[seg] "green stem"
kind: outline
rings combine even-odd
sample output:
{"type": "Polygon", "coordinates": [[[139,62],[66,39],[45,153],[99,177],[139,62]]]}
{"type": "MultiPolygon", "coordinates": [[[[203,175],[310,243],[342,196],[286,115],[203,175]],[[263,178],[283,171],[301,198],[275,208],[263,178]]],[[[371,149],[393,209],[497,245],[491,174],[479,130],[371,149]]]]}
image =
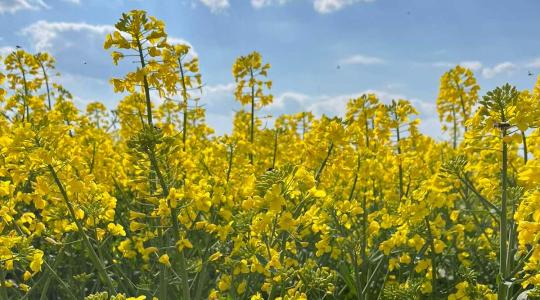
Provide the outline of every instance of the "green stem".
{"type": "MultiPolygon", "coordinates": [[[[181,250],[178,257],[180,265],[180,270],[182,278],[182,289],[183,295],[185,300],[190,300],[190,290],[188,280],[188,276],[186,266],[185,258],[182,250],[181,250]]],[[[161,172],[159,168],[155,153],[153,149],[151,149],[148,152],[149,157],[163,192],[163,196],[167,197],[169,193],[169,189],[161,172]]],[[[170,217],[172,224],[172,228],[175,240],[180,238],[180,229],[179,223],[177,217],[177,209],[171,205],[170,200],[167,200],[167,204],[171,212],[170,217]]]]}
{"type": "Polygon", "coordinates": [[[535,249],[535,247],[531,247],[531,249],[516,262],[516,265],[514,269],[508,273],[506,278],[504,279],[507,280],[513,277],[519,272],[525,263],[532,255],[535,249]]]}
{"type": "MultiPolygon", "coordinates": [[[[153,128],[153,121],[151,103],[149,85],[148,80],[146,75],[147,74],[143,75],[143,85],[146,103],[147,117],[147,121],[150,128],[153,128]]],[[[138,48],[138,52],[142,69],[144,69],[146,65],[143,52],[142,45],[139,39],[136,39],[137,46],[138,48]]]]}
{"type": "Polygon", "coordinates": [[[432,279],[432,298],[437,299],[437,288],[436,284],[437,278],[437,272],[436,257],[434,241],[434,237],[433,237],[428,218],[426,217],[424,218],[428,234],[428,238],[430,243],[431,253],[430,252],[432,267],[431,273],[432,279]]]}
{"type": "MultiPolygon", "coordinates": [[[[253,84],[251,87],[251,115],[250,138],[250,142],[253,149],[254,138],[255,115],[255,88],[253,84]]],[[[254,161],[252,149],[249,155],[250,162],[253,166],[253,159],[254,161]]],[[[252,82],[254,78],[253,69],[250,69],[250,73],[251,79],[250,77],[250,82],[252,82]]]]}
{"type": "MultiPolygon", "coordinates": [[[[355,247],[351,249],[349,254],[351,257],[353,265],[355,286],[356,292],[356,298],[359,300],[364,299],[364,295],[362,287],[362,280],[360,276],[360,270],[358,267],[358,261],[356,253],[355,247]]],[[[358,155],[357,160],[357,168],[356,168],[352,186],[350,191],[348,200],[351,201],[354,196],[359,174],[358,174],[360,166],[360,155],[358,155]]],[[[365,243],[362,243],[361,247],[362,247],[361,251],[362,259],[362,269],[366,262],[365,257],[365,243]]],[[[335,217],[336,222],[339,226],[343,236],[347,236],[343,229],[338,220],[337,215],[334,214],[334,219],[335,217]]],[[[363,270],[361,275],[365,275],[363,270]]]]}
{"type": "Polygon", "coordinates": [[[55,182],[59,189],[65,203],[68,208],[71,217],[75,223],[77,227],[79,233],[82,237],[83,243],[89,252],[90,258],[97,270],[100,278],[107,286],[111,295],[115,294],[115,288],[102,263],[99,259],[88,238],[81,223],[77,218],[73,207],[68,197],[67,193],[56,172],[52,165],[48,164],[48,168],[55,182]]]}
{"type": "Polygon", "coordinates": [[[24,123],[25,112],[26,110],[26,118],[29,123],[30,119],[30,116],[29,105],[27,101],[29,100],[29,91],[28,84],[26,78],[26,73],[23,67],[23,64],[19,55],[16,55],[17,60],[19,69],[21,73],[23,80],[24,95],[23,100],[23,107],[24,105],[23,116],[22,120],[24,123]]]}
{"type": "Polygon", "coordinates": [[[47,277],[47,279],[45,283],[41,292],[40,300],[46,300],[48,299],[47,294],[47,292],[49,288],[52,281],[52,277],[47,277]]]}
{"type": "Polygon", "coordinates": [[[474,186],[470,180],[465,174],[464,177],[458,177],[462,183],[474,193],[480,201],[481,203],[486,209],[489,214],[492,218],[494,222],[499,223],[498,216],[494,215],[494,214],[491,210],[500,215],[501,211],[499,208],[490,202],[478,192],[478,191],[474,186]]]}
{"type": "Polygon", "coordinates": [[[278,148],[278,130],[277,127],[275,131],[274,148],[273,154],[272,167],[270,168],[274,169],[275,167],[276,160],[278,148]]]}
{"type": "Polygon", "coordinates": [[[62,285],[69,295],[71,299],[77,299],[76,295],[73,292],[70,286],[64,281],[61,278],[51,266],[45,261],[43,261],[44,265],[46,266],[49,271],[58,282],[62,285]]]}
{"type": "Polygon", "coordinates": [[[204,262],[203,263],[201,270],[198,274],[197,279],[197,286],[194,299],[201,299],[201,295],[204,290],[204,286],[206,285],[206,280],[208,276],[207,268],[209,263],[208,258],[208,253],[211,248],[209,244],[210,244],[210,238],[212,238],[209,235],[205,236],[204,248],[204,252],[202,256],[204,262]]]}
{"type": "MultiPolygon", "coordinates": [[[[28,299],[30,295],[31,295],[33,291],[37,290],[43,280],[45,280],[45,282],[43,286],[39,291],[41,294],[40,300],[45,300],[48,298],[46,297],[51,281],[52,281],[52,277],[48,275],[49,271],[47,268],[40,277],[39,279],[30,289],[24,296],[21,300],[28,299]]],[[[57,257],[56,258],[52,266],[54,270],[62,260],[65,253],[64,250],[64,246],[62,246],[58,251],[57,257]]]]}
{"type": "Polygon", "coordinates": [[[307,123],[306,120],[306,114],[304,111],[302,114],[302,139],[303,141],[305,136],[307,123]]]}
{"type": "Polygon", "coordinates": [[[453,149],[456,149],[457,147],[457,123],[455,107],[453,105],[452,107],[453,125],[453,149]]]}
{"type": "MultiPolygon", "coordinates": [[[[397,150],[399,162],[398,168],[399,182],[399,197],[400,201],[403,197],[404,191],[404,181],[403,176],[404,178],[403,166],[401,160],[401,152],[402,154],[400,143],[400,135],[399,124],[396,128],[396,138],[397,150]]],[[[397,113],[396,115],[396,121],[397,119],[397,113]]]]}
{"type": "Polygon", "coordinates": [[[234,151],[232,144],[230,147],[230,152],[228,162],[228,166],[226,176],[226,182],[228,183],[230,179],[231,169],[232,171],[232,166],[234,151]]]}
{"type": "MultiPolygon", "coordinates": [[[[480,223],[480,220],[479,220],[477,215],[473,209],[471,204],[468,200],[468,196],[464,195],[462,199],[463,199],[465,204],[465,208],[471,212],[471,216],[473,217],[473,221],[475,224],[476,228],[484,228],[485,226],[480,223]]],[[[491,240],[485,231],[484,229],[482,232],[482,234],[488,243],[494,248],[496,248],[496,247],[492,242],[491,244],[491,240]]]]}
{"type": "MultiPolygon", "coordinates": [[[[169,190],[164,178],[159,168],[155,152],[154,145],[150,145],[148,148],[148,155],[152,166],[160,184],[164,197],[168,197],[169,190]]],[[[190,300],[190,293],[187,275],[185,260],[183,253],[183,251],[180,251],[179,260],[180,260],[182,280],[182,291],[184,296],[184,300],[190,300]]],[[[143,77],[143,86],[145,94],[148,124],[151,131],[153,129],[153,124],[151,103],[148,80],[145,74],[143,77]]],[[[176,209],[171,206],[170,200],[167,200],[167,205],[171,211],[170,218],[173,225],[173,232],[176,240],[180,237],[179,223],[178,222],[176,209]]],[[[141,66],[144,70],[145,67],[145,61],[141,43],[139,39],[136,39],[141,66]]],[[[160,285],[164,288],[167,286],[160,285]]]]}
{"type": "MultiPolygon", "coordinates": [[[[507,159],[508,151],[506,142],[502,139],[502,159],[501,182],[501,201],[500,224],[500,229],[499,236],[500,240],[499,259],[499,270],[498,299],[502,300],[506,300],[508,295],[508,289],[504,282],[504,278],[506,278],[507,272],[507,224],[507,173],[508,163],[507,159]]],[[[502,138],[506,137],[506,128],[502,128],[502,138]]]]}
{"type": "Polygon", "coordinates": [[[181,78],[182,89],[183,105],[183,128],[182,126],[183,132],[183,150],[185,153],[186,149],[187,134],[188,114],[188,102],[187,91],[184,72],[182,62],[180,57],[178,61],[181,78]]]}
{"type": "Polygon", "coordinates": [[[521,131],[523,147],[523,150],[524,164],[527,164],[528,160],[528,150],[526,136],[524,131],[521,131]]]}
{"type": "MultiPolygon", "coordinates": [[[[160,277],[158,289],[159,299],[168,299],[168,273],[167,266],[163,264],[160,264],[159,267],[160,270],[159,275],[160,277]]],[[[158,235],[160,238],[160,243],[165,246],[165,239],[163,235],[163,230],[162,228],[158,228],[158,235]]]]}
{"type": "MultiPolygon", "coordinates": [[[[378,262],[371,274],[368,278],[366,282],[366,284],[362,293],[365,294],[365,299],[369,299],[369,291],[368,287],[370,286],[373,281],[378,271],[384,260],[384,257],[381,257],[378,262]]],[[[376,260],[373,261],[376,262],[376,260]]]]}
{"type": "MultiPolygon", "coordinates": [[[[367,250],[368,242],[367,238],[368,230],[368,213],[366,200],[367,200],[365,195],[363,195],[362,200],[363,215],[362,220],[362,245],[361,254],[363,262],[362,271],[364,278],[364,282],[366,286],[369,282],[368,277],[369,276],[368,271],[370,266],[370,262],[367,255],[367,250]]],[[[367,293],[362,292],[363,299],[367,299],[367,293]]]]}
{"type": "Polygon", "coordinates": [[[38,62],[42,70],[45,82],[46,89],[47,95],[48,105],[48,109],[51,110],[52,108],[49,83],[48,78],[48,76],[45,67],[42,61],[38,59],[38,62]]]}
{"type": "Polygon", "coordinates": [[[187,268],[186,262],[183,249],[179,253],[179,260],[181,272],[182,280],[182,284],[183,288],[182,289],[183,295],[183,299],[186,300],[190,300],[191,298],[190,289],[188,281],[188,277],[187,268]]]}
{"type": "Polygon", "coordinates": [[[8,298],[7,291],[8,287],[6,286],[5,285],[5,277],[6,275],[4,270],[0,266],[0,299],[3,300],[7,300],[8,298]]]}
{"type": "Polygon", "coordinates": [[[382,284],[380,289],[378,293],[377,300],[380,299],[383,293],[384,288],[386,284],[390,271],[390,270],[391,269],[387,268],[387,272],[386,273],[382,284]]]}
{"type": "Polygon", "coordinates": [[[468,131],[467,130],[467,128],[465,125],[468,119],[468,116],[465,105],[465,102],[463,98],[463,93],[460,93],[463,92],[464,92],[464,88],[460,85],[457,79],[458,78],[454,78],[454,81],[456,85],[456,89],[459,91],[460,91],[459,95],[460,105],[462,110],[463,118],[462,123],[464,126],[464,132],[468,131]]]}
{"type": "Polygon", "coordinates": [[[316,182],[319,183],[320,175],[321,177],[322,172],[324,169],[331,154],[334,147],[334,146],[333,142],[330,142],[330,144],[328,148],[327,154],[322,163],[316,174],[315,179],[316,182]]]}
{"type": "Polygon", "coordinates": [[[363,292],[361,286],[360,271],[358,267],[358,262],[356,252],[354,248],[352,248],[349,254],[351,257],[353,265],[354,264],[353,268],[354,272],[354,277],[356,293],[356,299],[360,300],[363,299],[363,292]]]}

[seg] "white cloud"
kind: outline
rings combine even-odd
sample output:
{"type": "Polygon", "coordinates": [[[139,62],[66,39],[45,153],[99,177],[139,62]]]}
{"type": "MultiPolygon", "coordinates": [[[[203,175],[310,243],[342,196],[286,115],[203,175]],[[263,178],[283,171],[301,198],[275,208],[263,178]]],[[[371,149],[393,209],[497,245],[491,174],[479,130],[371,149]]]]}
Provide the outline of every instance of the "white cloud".
{"type": "Polygon", "coordinates": [[[359,93],[357,94],[347,94],[333,95],[331,96],[327,95],[323,95],[319,96],[314,99],[310,99],[309,104],[306,108],[307,111],[310,111],[317,115],[323,115],[321,114],[332,115],[344,115],[346,107],[345,106],[348,100],[357,97],[363,93],[359,93]]]}
{"type": "MultiPolygon", "coordinates": [[[[328,116],[344,116],[347,102],[351,99],[356,98],[364,94],[372,93],[377,95],[382,103],[390,103],[392,99],[408,99],[419,112],[419,117],[422,121],[419,129],[424,133],[436,138],[441,138],[440,125],[435,103],[425,101],[415,98],[410,98],[398,93],[384,90],[366,90],[356,93],[332,95],[310,95],[295,91],[287,91],[275,95],[273,103],[263,108],[259,113],[259,117],[267,116],[264,121],[267,126],[271,126],[274,122],[275,118],[282,114],[290,114],[305,111],[310,111],[319,116],[324,114],[328,116]]],[[[234,115],[234,111],[242,107],[234,98],[233,92],[236,84],[232,82],[223,84],[209,85],[204,86],[201,103],[206,109],[207,120],[211,127],[215,129],[218,134],[230,133],[234,115]]]]}
{"type": "MultiPolygon", "coordinates": [[[[285,113],[294,113],[294,110],[303,111],[311,111],[317,115],[343,115],[346,110],[346,105],[349,100],[360,96],[364,94],[375,94],[384,103],[390,103],[392,99],[407,99],[414,105],[421,115],[427,116],[432,115],[436,116],[437,114],[435,103],[427,102],[419,99],[406,97],[405,95],[383,90],[375,90],[370,89],[359,92],[347,94],[329,95],[318,95],[314,96],[299,92],[293,91],[286,91],[275,96],[273,103],[263,109],[267,112],[272,112],[279,111],[285,113]]],[[[228,84],[207,85],[203,87],[203,102],[212,107],[216,106],[228,101],[234,101],[233,93],[236,83],[226,83],[228,84]]]]}
{"type": "Polygon", "coordinates": [[[481,69],[482,67],[482,63],[478,61],[464,61],[459,63],[461,66],[469,69],[473,71],[476,71],[481,69]]]}
{"type": "Polygon", "coordinates": [[[432,66],[436,67],[447,68],[452,68],[456,66],[457,65],[467,68],[473,71],[477,71],[481,69],[483,64],[479,61],[462,61],[457,63],[444,61],[438,61],[440,62],[436,62],[432,63],[432,66]]]}
{"type": "Polygon", "coordinates": [[[433,67],[444,68],[451,68],[455,66],[457,64],[451,63],[453,62],[440,61],[439,62],[435,62],[431,64],[433,67]]]}
{"type": "MultiPolygon", "coordinates": [[[[362,2],[372,2],[376,0],[312,0],[314,10],[319,13],[326,14],[334,12],[342,9],[347,6],[362,2]]],[[[270,6],[275,5],[283,5],[291,1],[289,0],[251,0],[251,4],[255,9],[259,9],[270,6]]],[[[217,2],[216,0],[212,2],[217,2]]],[[[199,0],[204,1],[205,0],[199,0]]]]}
{"type": "Polygon", "coordinates": [[[51,78],[51,82],[61,82],[62,86],[73,94],[73,100],[77,107],[81,109],[84,109],[88,103],[97,101],[101,102],[110,109],[114,109],[118,104],[118,102],[122,95],[114,93],[112,86],[108,81],[101,78],[74,73],[65,72],[61,72],[60,78],[55,76],[51,78]]]}
{"type": "Polygon", "coordinates": [[[216,135],[222,135],[231,133],[233,128],[234,112],[230,111],[227,113],[216,113],[206,112],[206,120],[209,126],[214,130],[216,135]]]}
{"type": "Polygon", "coordinates": [[[305,101],[302,110],[307,111],[312,111],[314,114],[319,115],[325,114],[329,116],[344,116],[346,111],[346,105],[349,100],[360,96],[364,94],[376,94],[382,103],[390,103],[392,99],[405,99],[409,100],[419,113],[418,117],[421,120],[419,128],[421,132],[430,136],[438,139],[442,138],[442,134],[435,103],[425,101],[415,98],[409,98],[404,95],[382,90],[366,90],[358,93],[335,95],[331,96],[325,95],[310,98],[305,101]]]}
{"type": "Polygon", "coordinates": [[[13,14],[18,11],[27,10],[39,10],[43,8],[50,8],[43,0],[0,0],[0,14],[9,13],[13,14]]]}
{"type": "Polygon", "coordinates": [[[346,58],[339,61],[340,64],[349,65],[356,64],[367,65],[378,64],[382,64],[386,62],[382,59],[377,57],[366,56],[359,54],[357,54],[346,58]]]}
{"type": "Polygon", "coordinates": [[[540,58],[537,58],[533,60],[526,64],[526,67],[535,68],[540,68],[540,58]]]}
{"type": "Polygon", "coordinates": [[[201,104],[205,105],[207,109],[207,112],[215,113],[217,114],[225,112],[228,112],[232,109],[237,108],[241,105],[234,99],[234,90],[237,85],[233,82],[230,83],[211,85],[204,84],[202,88],[202,94],[198,90],[191,93],[193,97],[197,97],[201,99],[201,104]]]}
{"type": "Polygon", "coordinates": [[[288,103],[293,102],[303,106],[310,98],[308,95],[296,92],[284,92],[278,96],[273,98],[273,103],[264,108],[268,110],[279,109],[283,109],[288,103]]]}
{"type": "MultiPolygon", "coordinates": [[[[78,23],[62,22],[51,22],[40,20],[22,29],[21,34],[30,38],[34,46],[37,51],[50,50],[53,48],[53,41],[58,38],[59,34],[67,32],[84,32],[95,35],[104,36],[105,34],[113,31],[115,27],[108,25],[94,25],[82,22],[78,23]]],[[[69,41],[65,43],[69,46],[69,41]]]]}
{"type": "Polygon", "coordinates": [[[81,3],[81,1],[79,0],[63,0],[64,2],[68,2],[73,4],[77,4],[77,5],[81,3]]]}
{"type": "Polygon", "coordinates": [[[357,3],[362,2],[371,2],[375,0],[314,0],[313,5],[314,9],[319,13],[324,14],[331,13],[342,9],[347,6],[357,3]]]}
{"type": "Polygon", "coordinates": [[[227,9],[230,5],[230,4],[228,0],[199,0],[202,4],[208,7],[212,13],[219,13],[227,9]]]}
{"type": "Polygon", "coordinates": [[[201,98],[200,104],[204,106],[206,110],[206,119],[209,125],[220,135],[231,132],[235,109],[239,109],[240,105],[237,101],[234,100],[234,91],[236,84],[233,82],[228,83],[211,85],[204,85],[202,89],[202,95],[198,94],[198,92],[194,92],[193,96],[201,98]]]}
{"type": "Polygon", "coordinates": [[[219,113],[228,112],[235,107],[237,103],[234,98],[234,90],[236,86],[236,83],[232,82],[230,83],[210,85],[204,84],[201,89],[195,89],[189,92],[192,98],[198,98],[201,100],[200,103],[205,105],[208,112],[219,114],[219,113]]]}
{"type": "Polygon", "coordinates": [[[395,93],[382,90],[373,90],[369,89],[364,91],[356,93],[330,96],[326,95],[315,97],[305,102],[309,104],[306,109],[320,115],[321,114],[333,114],[337,115],[344,114],[346,109],[346,103],[351,99],[356,98],[364,94],[375,94],[384,103],[390,103],[392,99],[408,99],[418,110],[420,114],[430,115],[431,114],[436,114],[436,109],[435,104],[412,98],[412,99],[400,94],[395,93]]]}
{"type": "Polygon", "coordinates": [[[254,8],[258,9],[269,6],[274,5],[283,5],[290,1],[288,0],[251,0],[251,4],[254,8]]]}
{"type": "Polygon", "coordinates": [[[232,95],[232,93],[237,85],[234,83],[227,83],[227,84],[207,85],[203,87],[203,93],[212,94],[212,95],[217,94],[219,94],[228,93],[232,95]]]}
{"type": "Polygon", "coordinates": [[[398,82],[393,82],[395,83],[390,83],[386,84],[385,88],[388,89],[395,90],[393,89],[398,89],[406,87],[406,84],[398,82]]]}
{"type": "Polygon", "coordinates": [[[509,62],[504,62],[498,64],[491,68],[485,67],[482,71],[482,75],[486,78],[492,78],[500,74],[508,74],[514,71],[519,68],[513,63],[509,62]]]}

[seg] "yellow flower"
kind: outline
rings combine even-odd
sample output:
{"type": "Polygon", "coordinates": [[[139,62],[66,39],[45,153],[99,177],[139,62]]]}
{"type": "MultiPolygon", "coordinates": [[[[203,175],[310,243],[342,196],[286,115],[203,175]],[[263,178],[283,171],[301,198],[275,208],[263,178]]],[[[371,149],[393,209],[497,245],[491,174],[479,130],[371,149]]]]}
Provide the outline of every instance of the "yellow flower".
{"type": "Polygon", "coordinates": [[[250,300],[262,300],[264,299],[260,293],[258,291],[256,294],[251,296],[250,300]]]}
{"type": "Polygon", "coordinates": [[[218,287],[221,291],[225,291],[229,290],[231,283],[231,277],[227,275],[223,275],[218,282],[218,287]]]}
{"type": "Polygon", "coordinates": [[[32,276],[32,274],[30,272],[26,271],[25,272],[23,275],[23,277],[24,281],[28,281],[32,276]]]}
{"type": "Polygon", "coordinates": [[[374,220],[370,222],[368,230],[370,234],[377,234],[379,232],[380,226],[378,222],[374,220]]]}
{"type": "Polygon", "coordinates": [[[191,242],[186,238],[181,238],[177,243],[178,251],[183,251],[184,248],[188,248],[189,249],[193,248],[193,246],[191,242]]]}
{"type": "Polygon", "coordinates": [[[159,261],[160,263],[165,265],[169,267],[171,266],[171,265],[168,254],[164,254],[159,257],[159,261]]]}
{"type": "Polygon", "coordinates": [[[443,252],[443,251],[446,247],[446,244],[440,240],[435,240],[434,243],[435,253],[439,254],[443,252]]]}
{"type": "Polygon", "coordinates": [[[119,224],[110,223],[107,225],[107,229],[115,236],[126,236],[126,233],[123,227],[119,224]]]}
{"type": "Polygon", "coordinates": [[[30,269],[35,273],[41,271],[41,267],[43,263],[43,255],[44,255],[43,251],[39,250],[35,250],[30,263],[30,269]]]}
{"type": "Polygon", "coordinates": [[[221,256],[222,258],[222,253],[218,251],[218,252],[212,254],[208,259],[210,261],[214,261],[218,260],[221,256]]]}
{"type": "Polygon", "coordinates": [[[401,255],[399,259],[400,263],[407,264],[409,264],[411,262],[411,258],[407,253],[402,255],[401,255]]]}
{"type": "Polygon", "coordinates": [[[246,290],[247,285],[247,281],[243,280],[238,286],[237,289],[237,293],[241,295],[242,293],[243,295],[246,290]]]}

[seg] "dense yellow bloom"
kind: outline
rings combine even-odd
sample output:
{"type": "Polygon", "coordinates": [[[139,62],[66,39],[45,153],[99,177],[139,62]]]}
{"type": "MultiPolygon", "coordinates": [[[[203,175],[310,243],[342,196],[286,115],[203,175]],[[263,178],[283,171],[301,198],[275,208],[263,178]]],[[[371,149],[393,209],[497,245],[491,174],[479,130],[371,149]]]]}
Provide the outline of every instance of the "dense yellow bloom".
{"type": "Polygon", "coordinates": [[[114,111],[99,102],[90,102],[83,111],[75,106],[72,95],[49,77],[54,68],[54,59],[46,53],[31,54],[20,49],[6,56],[0,77],[0,124],[0,297],[17,298],[26,293],[31,300],[39,289],[48,297],[131,300],[152,299],[411,299],[432,297],[438,299],[508,299],[519,292],[533,292],[540,287],[540,130],[538,108],[540,97],[540,80],[531,91],[520,91],[508,85],[490,91],[479,101],[479,88],[470,70],[458,66],[443,75],[437,105],[441,118],[455,145],[421,134],[417,110],[409,100],[399,98],[385,104],[372,93],[349,100],[342,117],[317,116],[309,112],[277,116],[271,126],[254,112],[271,103],[269,68],[257,51],[240,57],[232,64],[236,99],[251,109],[236,112],[231,133],[218,137],[206,123],[204,106],[200,104],[202,81],[198,59],[188,45],[171,43],[163,22],[138,9],[124,14],[104,41],[115,65],[134,59],[136,64],[123,75],[111,80],[112,88],[123,97],[114,111]]]}
{"type": "Polygon", "coordinates": [[[232,70],[233,75],[237,83],[237,86],[235,92],[235,96],[238,101],[244,105],[252,103],[256,101],[256,105],[261,107],[272,103],[273,98],[272,95],[263,95],[263,87],[270,89],[272,85],[272,81],[266,81],[257,78],[260,77],[266,77],[271,64],[263,64],[261,54],[255,51],[245,56],[242,56],[237,59],[234,64],[232,70]]]}
{"type": "Polygon", "coordinates": [[[170,259],[168,255],[169,254],[164,254],[159,257],[159,261],[160,263],[165,265],[169,267],[171,266],[170,259]]]}
{"type": "Polygon", "coordinates": [[[460,134],[460,127],[464,127],[471,116],[473,106],[478,100],[478,92],[480,88],[471,70],[458,65],[441,76],[439,94],[437,100],[437,108],[440,120],[443,124],[443,130],[452,132],[454,144],[456,148],[458,135],[460,134]]]}

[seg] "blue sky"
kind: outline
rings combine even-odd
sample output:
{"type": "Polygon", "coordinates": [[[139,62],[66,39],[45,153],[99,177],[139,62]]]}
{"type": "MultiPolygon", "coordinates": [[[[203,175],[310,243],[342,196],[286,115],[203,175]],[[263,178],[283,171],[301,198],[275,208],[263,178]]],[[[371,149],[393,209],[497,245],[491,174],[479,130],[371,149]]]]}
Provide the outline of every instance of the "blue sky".
{"type": "Polygon", "coordinates": [[[368,91],[378,93],[384,102],[396,97],[410,99],[420,112],[422,120],[421,130],[435,137],[441,137],[435,105],[440,75],[453,65],[460,63],[473,69],[483,92],[508,81],[522,89],[531,89],[540,70],[540,39],[538,35],[540,2],[535,0],[506,1],[500,0],[369,0],[128,0],[0,0],[0,53],[6,54],[17,44],[31,51],[49,51],[57,58],[57,70],[63,75],[58,80],[75,95],[78,105],[98,100],[113,108],[122,96],[114,94],[108,80],[130,68],[129,64],[116,68],[102,45],[106,35],[123,12],[133,9],[142,9],[166,22],[166,29],[170,36],[190,43],[199,57],[205,87],[202,101],[207,109],[207,120],[220,133],[229,131],[233,111],[241,108],[232,97],[234,82],[230,69],[236,57],[256,50],[261,52],[264,60],[272,64],[269,76],[273,81],[274,104],[260,113],[273,115],[309,110],[319,114],[342,114],[347,99],[368,91]]]}

